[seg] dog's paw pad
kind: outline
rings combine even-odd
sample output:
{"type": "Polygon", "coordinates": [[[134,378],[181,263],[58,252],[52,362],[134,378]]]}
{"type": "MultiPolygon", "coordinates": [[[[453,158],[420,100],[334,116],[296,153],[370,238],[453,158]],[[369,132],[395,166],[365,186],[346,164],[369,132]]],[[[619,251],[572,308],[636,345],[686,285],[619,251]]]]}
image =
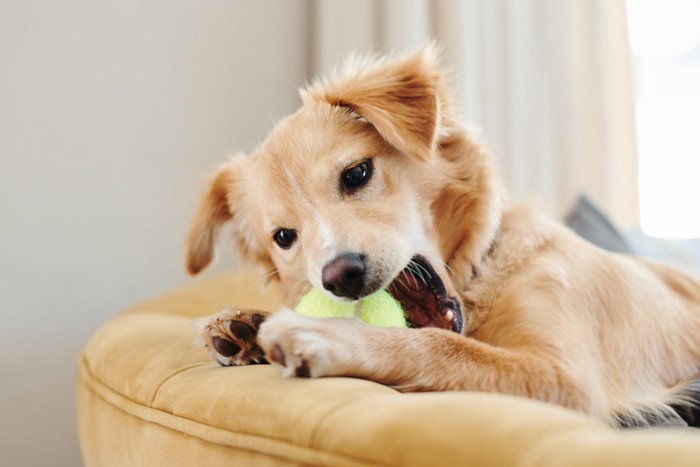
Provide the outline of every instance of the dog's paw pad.
{"type": "Polygon", "coordinates": [[[213,347],[218,354],[224,357],[233,357],[241,351],[241,347],[229,340],[221,337],[216,336],[212,338],[213,347]]]}
{"type": "Polygon", "coordinates": [[[264,362],[263,353],[256,341],[258,327],[266,317],[261,313],[242,310],[229,310],[199,321],[199,332],[207,349],[214,360],[223,366],[238,366],[264,362]]]}
{"type": "Polygon", "coordinates": [[[250,326],[243,322],[239,321],[231,321],[229,327],[232,335],[237,337],[237,339],[247,342],[254,342],[257,332],[250,326]]]}

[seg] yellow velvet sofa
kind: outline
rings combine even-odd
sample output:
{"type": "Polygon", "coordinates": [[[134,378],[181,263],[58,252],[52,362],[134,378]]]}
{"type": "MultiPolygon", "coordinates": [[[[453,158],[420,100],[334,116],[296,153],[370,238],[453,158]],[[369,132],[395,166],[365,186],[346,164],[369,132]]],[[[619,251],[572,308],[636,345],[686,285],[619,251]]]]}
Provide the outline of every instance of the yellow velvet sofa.
{"type": "Polygon", "coordinates": [[[117,315],[96,332],[78,358],[77,408],[79,437],[86,466],[350,465],[445,466],[469,465],[480,466],[700,466],[700,431],[661,429],[617,432],[575,413],[554,406],[504,395],[477,393],[435,393],[403,394],[373,382],[350,378],[284,379],[269,365],[223,368],[212,362],[204,349],[196,346],[192,318],[214,313],[227,303],[254,308],[273,309],[281,302],[273,292],[262,295],[249,274],[233,274],[195,282],[186,288],[152,300],[117,315]]]}

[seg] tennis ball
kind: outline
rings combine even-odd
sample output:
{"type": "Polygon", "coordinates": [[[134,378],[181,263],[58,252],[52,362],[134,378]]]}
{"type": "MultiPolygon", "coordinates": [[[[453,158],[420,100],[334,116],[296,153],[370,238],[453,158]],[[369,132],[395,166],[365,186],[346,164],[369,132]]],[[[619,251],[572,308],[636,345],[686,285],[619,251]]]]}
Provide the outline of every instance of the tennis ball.
{"type": "MultiPolygon", "coordinates": [[[[399,302],[383,289],[360,300],[360,310],[359,317],[364,323],[382,327],[408,327],[403,310],[399,302]]],[[[356,303],[347,303],[339,302],[330,298],[321,290],[313,288],[302,297],[295,309],[300,314],[311,317],[343,317],[348,318],[356,316],[356,303]]]]}

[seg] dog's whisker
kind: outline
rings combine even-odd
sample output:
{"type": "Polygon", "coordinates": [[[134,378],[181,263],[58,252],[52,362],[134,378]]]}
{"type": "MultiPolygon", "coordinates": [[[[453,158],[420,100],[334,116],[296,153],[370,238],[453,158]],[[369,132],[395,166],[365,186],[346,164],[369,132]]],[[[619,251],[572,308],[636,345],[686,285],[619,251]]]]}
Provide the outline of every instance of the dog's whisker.
{"type": "Polygon", "coordinates": [[[400,274],[395,280],[404,288],[408,288],[406,283],[405,282],[402,277],[404,275],[400,274]]]}
{"type": "Polygon", "coordinates": [[[260,283],[265,281],[268,278],[273,276],[279,272],[278,268],[274,266],[265,271],[264,275],[262,276],[257,280],[246,290],[246,294],[254,287],[259,285],[260,283]]]}
{"type": "MultiPolygon", "coordinates": [[[[412,273],[407,275],[403,274],[400,274],[400,276],[402,276],[406,277],[406,282],[411,282],[412,280],[414,284],[418,284],[415,281],[415,275],[412,273]]],[[[412,271],[410,261],[406,268],[410,270],[408,271],[412,271]]],[[[409,285],[405,283],[404,283],[404,285],[409,285]]]]}
{"type": "MultiPolygon", "coordinates": [[[[427,277],[427,279],[431,279],[432,275],[424,266],[419,263],[415,262],[412,261],[418,270],[423,271],[427,277]]],[[[426,277],[422,275],[421,274],[421,278],[426,282],[426,277]]]]}
{"type": "Polygon", "coordinates": [[[442,258],[435,256],[430,256],[430,262],[434,264],[439,264],[445,267],[445,269],[450,276],[454,277],[455,275],[454,269],[451,268],[450,265],[443,261],[442,258]]]}
{"type": "MultiPolygon", "coordinates": [[[[292,302],[292,298],[296,295],[297,295],[296,289],[303,285],[306,281],[306,279],[302,278],[293,285],[290,289],[287,296],[287,302],[290,303],[292,302]]],[[[300,294],[298,295],[302,295],[308,291],[309,290],[307,290],[300,294]]],[[[310,285],[306,288],[310,290],[310,285]]]]}
{"type": "Polygon", "coordinates": [[[416,276],[420,274],[420,272],[421,271],[417,270],[416,265],[413,261],[409,261],[409,262],[406,267],[411,273],[412,276],[416,276]]]}
{"type": "Polygon", "coordinates": [[[294,284],[289,290],[288,294],[287,295],[287,301],[289,304],[292,300],[292,297],[296,294],[296,290],[301,284],[302,280],[300,280],[294,284]]]}
{"type": "Polygon", "coordinates": [[[422,278],[419,278],[419,275],[417,274],[413,268],[411,268],[410,264],[406,267],[412,272],[409,276],[408,280],[413,282],[413,284],[414,288],[420,287],[419,286],[419,282],[418,284],[419,279],[422,281],[422,278]]]}
{"type": "Polygon", "coordinates": [[[455,275],[455,273],[453,269],[445,262],[440,260],[439,263],[443,265],[448,273],[452,276],[454,277],[455,275]]]}
{"type": "MultiPolygon", "coordinates": [[[[428,282],[424,274],[424,273],[428,275],[428,278],[430,278],[430,275],[427,270],[417,263],[413,261],[409,261],[407,268],[413,273],[414,280],[420,279],[423,283],[427,284],[428,282]]],[[[416,286],[418,285],[416,281],[416,286]]]]}
{"type": "MultiPolygon", "coordinates": [[[[264,282],[268,278],[273,276],[279,272],[279,270],[275,265],[265,271],[264,275],[258,279],[249,287],[248,287],[244,293],[244,296],[247,296],[253,288],[259,286],[261,282],[264,282]]],[[[304,266],[293,266],[288,269],[302,269],[304,266]]]]}

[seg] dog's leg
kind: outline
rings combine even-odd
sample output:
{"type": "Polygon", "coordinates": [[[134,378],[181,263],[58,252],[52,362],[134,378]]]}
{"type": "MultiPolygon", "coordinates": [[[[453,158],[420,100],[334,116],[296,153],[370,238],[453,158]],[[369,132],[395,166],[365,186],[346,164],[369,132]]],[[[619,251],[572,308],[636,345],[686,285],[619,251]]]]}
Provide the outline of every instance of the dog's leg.
{"type": "Polygon", "coordinates": [[[231,309],[197,321],[196,325],[203,342],[213,359],[223,366],[238,366],[265,362],[263,352],[256,341],[259,327],[270,313],[264,311],[231,309]]]}
{"type": "Polygon", "coordinates": [[[523,396],[555,403],[600,416],[602,409],[593,406],[588,395],[593,391],[578,386],[556,362],[542,354],[535,355],[524,350],[514,350],[496,347],[445,330],[433,328],[414,329],[382,328],[370,326],[354,319],[332,318],[321,319],[305,317],[290,311],[280,311],[271,316],[261,327],[257,339],[270,362],[281,367],[284,376],[316,377],[327,376],[350,376],[363,378],[391,386],[403,391],[435,391],[458,390],[492,391],[523,396]]]}

